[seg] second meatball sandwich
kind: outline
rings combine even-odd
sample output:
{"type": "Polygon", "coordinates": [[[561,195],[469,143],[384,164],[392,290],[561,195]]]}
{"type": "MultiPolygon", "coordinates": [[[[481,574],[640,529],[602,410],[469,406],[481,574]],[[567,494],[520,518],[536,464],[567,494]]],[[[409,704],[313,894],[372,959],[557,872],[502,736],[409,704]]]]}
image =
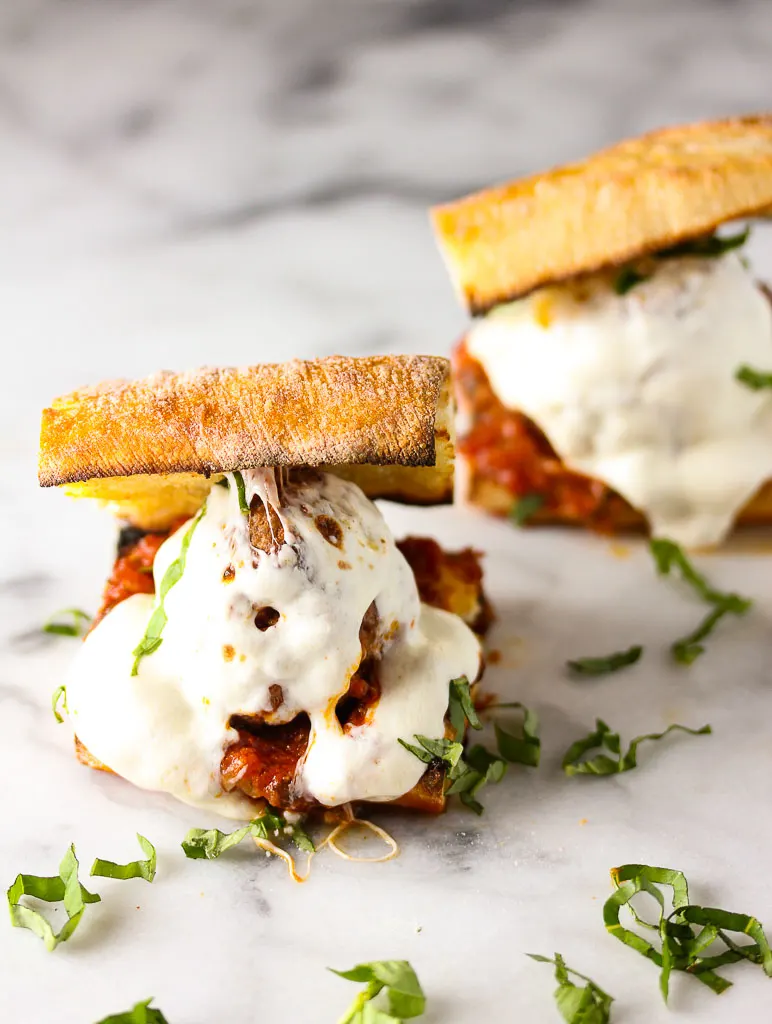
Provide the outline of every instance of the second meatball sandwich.
{"type": "Polygon", "coordinates": [[[584,161],[495,188],[433,210],[434,224],[452,277],[476,320],[454,355],[459,397],[467,422],[458,447],[466,465],[466,496],[492,512],[504,515],[520,504],[536,522],[570,522],[610,530],[642,525],[689,548],[720,544],[734,524],[772,521],[772,390],[763,384],[772,366],[772,305],[769,292],[755,277],[743,249],[747,230],[724,230],[723,224],[772,213],[772,115],[670,128],[621,143],[584,161]]]}

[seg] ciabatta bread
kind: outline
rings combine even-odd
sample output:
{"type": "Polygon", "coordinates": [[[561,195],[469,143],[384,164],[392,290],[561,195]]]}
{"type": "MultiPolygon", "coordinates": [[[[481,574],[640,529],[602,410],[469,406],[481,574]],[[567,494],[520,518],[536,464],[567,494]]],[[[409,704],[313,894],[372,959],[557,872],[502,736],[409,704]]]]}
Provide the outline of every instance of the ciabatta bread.
{"type": "Polygon", "coordinates": [[[514,181],[436,208],[431,212],[435,230],[455,286],[473,313],[480,313],[544,285],[619,264],[713,231],[716,227],[733,219],[772,215],[772,113],[668,128],[617,144],[580,162],[514,181]]]}
{"type": "Polygon", "coordinates": [[[447,359],[418,356],[381,356],[360,358],[335,357],[232,369],[203,369],[186,373],[159,373],[141,380],[108,382],[59,398],[43,411],[38,475],[42,486],[63,485],[72,496],[92,497],[108,503],[119,516],[144,529],[162,529],[179,516],[193,514],[220,473],[266,465],[323,467],[357,482],[370,497],[386,497],[411,503],[432,504],[453,499],[453,408],[447,359]]]}

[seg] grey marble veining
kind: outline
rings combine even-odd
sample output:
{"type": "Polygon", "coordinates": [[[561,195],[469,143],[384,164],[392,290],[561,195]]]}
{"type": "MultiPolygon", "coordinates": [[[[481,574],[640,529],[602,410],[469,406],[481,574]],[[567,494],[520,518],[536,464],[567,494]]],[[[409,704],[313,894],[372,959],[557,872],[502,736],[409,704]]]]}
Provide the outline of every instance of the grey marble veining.
{"type": "MultiPolygon", "coordinates": [[[[537,169],[658,124],[765,108],[772,97],[772,6],[765,0],[529,0],[289,0],[5,0],[0,9],[0,279],[3,360],[0,378],[0,763],[2,769],[0,883],[9,884],[18,869],[49,874],[73,839],[86,870],[92,856],[133,858],[135,830],[159,845],[159,881],[102,884],[103,899],[69,945],[49,956],[33,936],[0,925],[3,1007],[26,1024],[88,1024],[154,993],[173,1024],[327,1023],[340,1015],[353,993],[323,969],[381,956],[410,957],[430,994],[429,1024],[555,1020],[550,973],[521,954],[559,950],[616,994],[615,1023],[655,1024],[673,1019],[659,1001],[654,968],[605,936],[599,916],[610,866],[628,859],[667,863],[688,870],[697,899],[763,914],[772,904],[767,868],[772,591],[765,542],[739,543],[708,564],[713,580],[756,597],[754,613],[724,628],[688,674],[667,663],[667,642],[694,624],[702,609],[654,579],[641,544],[613,550],[605,541],[554,532],[519,534],[462,510],[387,510],[395,532],[430,532],[452,545],[474,539],[487,553],[488,586],[499,616],[491,642],[504,656],[488,677],[491,688],[539,708],[545,736],[543,766],[537,774],[514,771],[488,798],[480,821],[456,810],[432,825],[399,815],[389,820],[404,849],[398,861],[380,868],[353,867],[320,857],[310,884],[295,890],[275,863],[238,851],[227,865],[183,861],[177,844],[188,827],[204,823],[190,810],[80,767],[72,758],[70,733],[50,718],[50,695],[72,654],[71,644],[40,635],[39,626],[57,607],[94,607],[110,561],[115,531],[99,512],[37,490],[34,465],[39,408],[54,395],[95,379],[197,365],[376,350],[446,351],[464,326],[428,228],[426,206],[493,181],[537,169]],[[714,738],[679,737],[641,756],[640,771],[608,780],[564,779],[560,753],[600,714],[628,737],[676,721],[715,727],[714,738]],[[584,686],[565,679],[565,658],[645,643],[645,661],[620,677],[584,686]]],[[[736,988],[720,999],[680,978],[672,1001],[680,1019],[705,1024],[765,1019],[769,982],[740,968],[736,988]]],[[[772,232],[759,229],[750,250],[762,274],[772,274],[772,232]]]]}
{"type": "Polygon", "coordinates": [[[623,135],[670,121],[759,109],[772,92],[770,13],[766,0],[727,3],[705,0],[566,0],[560,3],[424,0],[337,0],[320,7],[310,2],[126,2],[114,4],[7,1],[0,11],[0,299],[11,372],[4,378],[0,416],[4,446],[20,450],[35,436],[35,411],[48,397],[100,375],[135,374],[210,361],[249,362],[268,349],[277,356],[384,350],[445,351],[464,326],[428,229],[426,206],[490,182],[577,156],[623,135]]]}
{"type": "Polygon", "coordinates": [[[50,3],[37,6],[10,0],[0,14],[0,113],[6,152],[3,166],[5,256],[33,260],[118,246],[160,244],[189,233],[223,231],[299,211],[347,207],[365,199],[389,199],[414,210],[496,179],[532,170],[658,123],[763,107],[772,87],[768,4],[760,2],[609,0],[540,3],[340,1],[319,6],[309,1],[239,3],[50,3]]]}

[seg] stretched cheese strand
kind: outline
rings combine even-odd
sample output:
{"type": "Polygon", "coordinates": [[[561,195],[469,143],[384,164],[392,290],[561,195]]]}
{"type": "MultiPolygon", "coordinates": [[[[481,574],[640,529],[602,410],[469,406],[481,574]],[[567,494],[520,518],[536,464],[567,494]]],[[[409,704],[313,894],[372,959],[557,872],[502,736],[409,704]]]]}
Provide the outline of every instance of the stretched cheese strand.
{"type": "MultiPolygon", "coordinates": [[[[267,552],[251,546],[248,517],[240,511],[234,479],[228,488],[213,486],[203,515],[190,536],[184,572],[164,597],[166,620],[159,648],[141,658],[132,677],[132,652],[141,639],[157,601],[162,577],[180,552],[188,523],[161,545],[154,564],[156,596],[136,595],[115,607],[85,640],[67,679],[68,704],[74,731],[93,755],[123,777],[144,788],[167,791],[182,800],[233,817],[250,817],[254,807],[240,792],[222,792],[219,768],[224,749],[237,738],[228,724],[232,715],[262,714],[268,723],[286,722],[305,711],[311,720],[309,747],[295,778],[296,793],[331,807],[360,799],[389,800],[408,792],[419,780],[425,765],[398,744],[398,738],[443,735],[449,680],[460,675],[477,676],[480,654],[477,639],[458,617],[420,604],[414,576],[377,509],[354,484],[323,473],[310,480],[284,487],[279,512],[285,542],[267,552]],[[379,670],[381,698],[365,724],[343,731],[335,709],[361,659],[359,631],[364,614],[374,600],[385,639],[379,670]],[[273,710],[270,687],[281,686],[282,703],[273,710]],[[255,616],[266,607],[278,613],[278,622],[265,628],[276,617],[255,616]]],[[[276,484],[272,471],[256,470],[243,473],[247,504],[255,497],[276,508],[276,484]]]]}
{"type": "Polygon", "coordinates": [[[659,260],[654,275],[620,296],[614,292],[609,275],[599,275],[564,286],[543,289],[517,302],[498,308],[471,330],[466,343],[471,354],[481,363],[496,394],[505,405],[530,417],[542,429],[566,466],[605,482],[648,517],[653,533],[690,547],[718,544],[730,529],[737,513],[772,474],[772,392],[752,392],[734,378],[743,362],[766,370],[772,366],[772,307],[736,253],[716,258],[683,257],[659,260]]]}

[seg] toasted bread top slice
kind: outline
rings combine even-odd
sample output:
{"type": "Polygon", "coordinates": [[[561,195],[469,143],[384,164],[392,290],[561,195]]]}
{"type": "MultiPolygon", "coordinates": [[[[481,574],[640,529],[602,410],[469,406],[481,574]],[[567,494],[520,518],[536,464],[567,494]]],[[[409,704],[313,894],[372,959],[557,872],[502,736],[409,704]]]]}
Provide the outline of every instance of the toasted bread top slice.
{"type": "Polygon", "coordinates": [[[585,160],[495,187],[431,210],[438,239],[455,285],[472,313],[482,313],[500,303],[525,295],[538,287],[629,260],[713,231],[718,225],[739,218],[772,215],[772,113],[665,128],[605,149],[585,160]]]}
{"type": "Polygon", "coordinates": [[[67,484],[67,493],[107,501],[118,515],[145,529],[159,529],[199,508],[217,474],[259,466],[310,466],[326,468],[358,483],[369,496],[429,505],[453,499],[453,409],[447,359],[421,356],[380,356],[359,358],[341,357],[223,369],[202,369],[185,373],[158,373],[142,380],[105,382],[58,398],[42,414],[38,480],[44,486],[67,484]]]}

